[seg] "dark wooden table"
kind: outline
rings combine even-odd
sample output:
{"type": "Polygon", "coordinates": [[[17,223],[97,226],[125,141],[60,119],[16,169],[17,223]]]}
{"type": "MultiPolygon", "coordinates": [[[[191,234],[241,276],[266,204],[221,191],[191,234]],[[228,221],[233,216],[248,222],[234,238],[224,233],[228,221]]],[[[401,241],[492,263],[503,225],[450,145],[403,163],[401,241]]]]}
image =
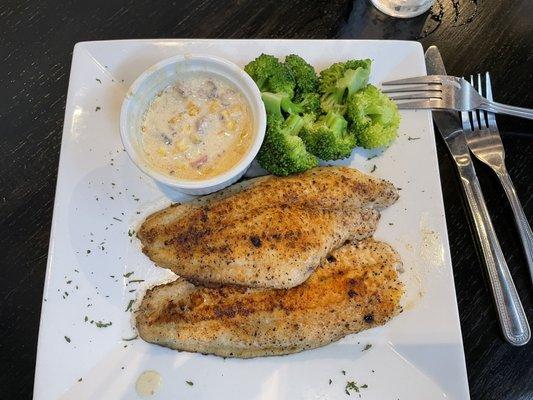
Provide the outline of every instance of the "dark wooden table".
{"type": "MultiPolygon", "coordinates": [[[[0,257],[0,399],[31,399],[40,311],[63,119],[72,49],[77,41],[109,39],[204,37],[219,38],[359,38],[420,40],[425,47],[434,44],[440,46],[449,74],[462,75],[489,70],[493,75],[496,100],[533,108],[533,2],[529,0],[438,0],[431,13],[409,20],[392,19],[378,12],[364,0],[354,1],[328,0],[320,1],[298,0],[272,1],[230,0],[178,1],[53,1],[5,0],[0,3],[0,257]]],[[[502,340],[491,299],[469,227],[459,183],[451,159],[442,142],[438,140],[439,162],[471,394],[473,399],[533,399],[533,343],[516,349],[502,340]]],[[[533,323],[533,304],[532,287],[509,206],[494,175],[483,165],[476,166],[494,224],[529,319],[533,323]]],[[[507,154],[507,165],[527,214],[533,223],[533,122],[501,117],[499,121],[507,154]]]]}

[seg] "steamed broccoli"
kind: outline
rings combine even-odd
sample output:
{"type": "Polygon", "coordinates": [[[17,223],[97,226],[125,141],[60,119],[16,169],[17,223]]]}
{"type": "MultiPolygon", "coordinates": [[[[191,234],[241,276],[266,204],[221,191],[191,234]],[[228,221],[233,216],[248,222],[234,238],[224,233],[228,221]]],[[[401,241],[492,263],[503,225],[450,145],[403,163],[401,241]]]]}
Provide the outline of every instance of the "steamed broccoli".
{"type": "Polygon", "coordinates": [[[294,99],[295,101],[299,102],[303,100],[304,95],[317,92],[318,84],[318,77],[313,67],[304,60],[304,59],[297,55],[292,54],[285,57],[285,64],[291,71],[295,79],[296,83],[294,99]]]}
{"type": "Polygon", "coordinates": [[[302,113],[311,113],[318,114],[320,110],[320,97],[318,93],[311,92],[302,95],[299,102],[297,104],[300,108],[302,113]]]}
{"type": "Polygon", "coordinates": [[[320,106],[320,100],[318,94],[312,93],[305,94],[299,103],[295,103],[284,93],[261,92],[261,96],[267,110],[270,108],[271,112],[275,112],[278,116],[282,116],[281,111],[282,109],[285,113],[292,114],[303,114],[318,113],[320,106]]]}
{"type": "Polygon", "coordinates": [[[244,69],[256,83],[261,92],[273,92],[277,93],[281,92],[287,94],[288,97],[292,99],[296,83],[294,76],[290,69],[279,61],[277,58],[271,55],[261,54],[260,56],[246,65],[244,69]]]}
{"type": "Polygon", "coordinates": [[[371,60],[366,59],[364,60],[351,60],[344,62],[335,63],[320,73],[320,83],[319,90],[321,94],[321,107],[325,112],[335,111],[344,115],[346,108],[346,100],[367,84],[370,73],[371,60]]]}
{"type": "Polygon", "coordinates": [[[302,117],[295,114],[291,115],[285,120],[275,114],[268,114],[267,129],[263,143],[257,157],[259,165],[268,171],[276,175],[286,176],[290,174],[302,172],[314,167],[318,164],[316,157],[308,152],[301,138],[297,136],[306,121],[307,116],[302,117]]]}
{"type": "Polygon", "coordinates": [[[367,85],[370,73],[371,60],[350,60],[333,64],[317,76],[312,66],[299,56],[291,54],[282,63],[274,56],[263,54],[245,66],[245,70],[258,85],[267,114],[267,127],[263,143],[257,157],[259,164],[274,175],[286,175],[301,172],[316,166],[319,158],[325,160],[334,160],[348,157],[357,144],[367,148],[372,148],[387,145],[396,137],[399,124],[399,115],[395,104],[372,85],[367,85]]]}
{"type": "Polygon", "coordinates": [[[315,123],[307,123],[300,132],[300,136],[304,142],[308,151],[323,160],[334,160],[348,157],[351,153],[352,149],[356,146],[356,137],[347,131],[347,122],[340,113],[330,112],[326,115],[322,115],[315,123]]]}
{"type": "Polygon", "coordinates": [[[396,138],[400,120],[400,116],[396,104],[387,96],[374,86],[370,84],[353,95],[349,100],[347,110],[347,117],[350,124],[348,129],[357,139],[358,145],[367,148],[373,148],[387,146],[396,138]]]}
{"type": "Polygon", "coordinates": [[[273,174],[285,176],[294,173],[302,172],[317,165],[317,158],[307,151],[305,145],[302,140],[298,135],[303,126],[312,122],[316,117],[312,114],[305,114],[301,116],[297,114],[290,114],[286,120],[282,112],[283,103],[288,101],[292,104],[286,94],[263,92],[262,97],[267,114],[267,128],[262,146],[257,156],[259,165],[273,174]]]}

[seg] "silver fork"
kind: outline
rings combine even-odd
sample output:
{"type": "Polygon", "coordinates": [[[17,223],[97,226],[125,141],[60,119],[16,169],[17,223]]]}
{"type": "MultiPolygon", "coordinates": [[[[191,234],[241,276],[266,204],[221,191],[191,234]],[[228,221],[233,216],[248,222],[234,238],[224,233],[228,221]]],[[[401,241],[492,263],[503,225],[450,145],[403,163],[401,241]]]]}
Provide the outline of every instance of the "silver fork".
{"type": "Polygon", "coordinates": [[[446,109],[460,111],[471,111],[477,109],[485,110],[489,112],[506,114],[529,119],[533,119],[533,110],[519,107],[511,106],[495,102],[489,99],[482,97],[465,79],[451,76],[441,75],[429,75],[385,82],[381,85],[388,87],[382,92],[387,93],[410,93],[391,96],[391,100],[402,101],[397,103],[400,109],[446,109]],[[409,102],[403,102],[403,100],[414,100],[409,102]]]}
{"type": "MultiPolygon", "coordinates": [[[[495,172],[499,179],[510,202],[525,253],[532,282],[533,282],[533,233],[524,212],[519,200],[515,189],[505,165],[505,153],[496,122],[494,113],[487,113],[483,111],[474,112],[461,112],[463,129],[466,136],[468,145],[472,153],[481,161],[490,167],[495,172]]],[[[470,78],[471,85],[476,88],[480,95],[484,95],[488,100],[492,101],[492,92],[490,76],[488,71],[485,76],[485,86],[482,85],[482,78],[480,74],[477,75],[477,83],[472,75],[470,78]]]]}

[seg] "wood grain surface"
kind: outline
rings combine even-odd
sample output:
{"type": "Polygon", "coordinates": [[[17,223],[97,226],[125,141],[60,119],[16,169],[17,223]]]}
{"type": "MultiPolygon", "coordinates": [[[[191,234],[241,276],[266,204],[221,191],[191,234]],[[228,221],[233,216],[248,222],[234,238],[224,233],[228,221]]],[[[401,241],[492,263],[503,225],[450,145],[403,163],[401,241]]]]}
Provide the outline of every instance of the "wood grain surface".
{"type": "MultiPolygon", "coordinates": [[[[55,1],[3,0],[0,5],[0,241],[2,273],[0,277],[0,399],[31,399],[39,320],[67,86],[73,46],[77,41],[110,39],[207,37],[212,38],[359,38],[420,40],[424,46],[439,45],[449,74],[462,75],[489,70],[492,74],[496,100],[533,108],[533,2],[529,0],[438,0],[430,13],[408,20],[393,19],[378,12],[367,1],[311,0],[273,1],[225,0],[183,1],[55,1]]],[[[473,399],[533,399],[533,343],[516,349],[502,341],[491,298],[475,246],[454,165],[442,142],[438,140],[439,163],[471,394],[473,399]]],[[[510,208],[499,184],[489,169],[478,163],[476,167],[493,221],[529,320],[533,323],[533,300],[531,284],[510,208]]],[[[507,155],[507,165],[529,220],[533,223],[533,122],[503,117],[498,119],[507,155]]]]}

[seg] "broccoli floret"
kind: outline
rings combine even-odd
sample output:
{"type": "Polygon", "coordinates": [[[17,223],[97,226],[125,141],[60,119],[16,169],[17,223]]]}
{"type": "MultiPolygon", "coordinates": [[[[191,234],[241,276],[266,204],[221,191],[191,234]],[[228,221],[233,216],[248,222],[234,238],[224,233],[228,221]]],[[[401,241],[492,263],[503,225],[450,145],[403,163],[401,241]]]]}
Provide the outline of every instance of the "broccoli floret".
{"type": "Polygon", "coordinates": [[[309,92],[303,95],[299,103],[297,103],[301,109],[301,112],[308,114],[311,113],[318,114],[320,110],[320,97],[318,93],[309,92]]]}
{"type": "Polygon", "coordinates": [[[275,114],[279,117],[282,117],[281,110],[289,114],[305,114],[318,113],[320,106],[320,100],[318,94],[314,93],[309,93],[303,96],[302,101],[298,103],[293,103],[287,94],[283,93],[262,92],[261,96],[266,108],[267,113],[275,114]]]}
{"type": "Polygon", "coordinates": [[[358,145],[368,149],[387,146],[397,137],[397,133],[400,121],[400,116],[396,104],[387,96],[374,86],[370,84],[363,89],[354,94],[349,100],[347,111],[347,116],[349,123],[349,130],[357,139],[358,145]]]}
{"type": "Polygon", "coordinates": [[[298,55],[290,54],[285,59],[285,64],[291,71],[296,81],[294,100],[298,102],[302,101],[304,96],[309,93],[317,92],[318,86],[318,77],[313,67],[298,55]]]}
{"type": "Polygon", "coordinates": [[[335,160],[348,157],[351,153],[352,149],[356,147],[356,137],[347,131],[347,122],[342,115],[334,112],[330,112],[326,115],[322,115],[315,123],[307,123],[300,132],[300,136],[304,142],[308,151],[323,160],[335,160]]]}
{"type": "Polygon", "coordinates": [[[289,98],[293,97],[296,84],[295,79],[290,69],[279,61],[277,58],[271,55],[261,54],[260,56],[246,65],[244,69],[257,84],[261,92],[282,92],[287,94],[289,98]]]}
{"type": "Polygon", "coordinates": [[[325,112],[335,111],[343,115],[346,109],[346,102],[348,98],[367,84],[370,73],[371,60],[368,59],[364,60],[350,60],[346,62],[336,63],[320,73],[320,84],[319,88],[321,95],[321,107],[325,112]]]}
{"type": "Polygon", "coordinates": [[[315,117],[304,115],[303,117],[295,114],[291,115],[285,120],[274,114],[268,114],[267,119],[267,129],[263,143],[257,157],[259,165],[271,173],[278,175],[285,176],[290,174],[302,172],[314,167],[318,164],[316,157],[308,152],[301,138],[297,136],[303,125],[310,122],[315,117]]]}

